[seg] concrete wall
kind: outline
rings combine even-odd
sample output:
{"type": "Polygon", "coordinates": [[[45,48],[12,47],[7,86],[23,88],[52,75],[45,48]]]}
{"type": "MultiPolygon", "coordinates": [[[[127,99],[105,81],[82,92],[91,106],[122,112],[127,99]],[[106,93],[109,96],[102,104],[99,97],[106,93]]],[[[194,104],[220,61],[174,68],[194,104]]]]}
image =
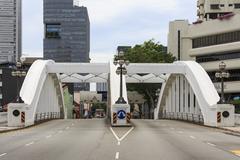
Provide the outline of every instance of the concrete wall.
{"type": "Polygon", "coordinates": [[[240,114],[235,114],[235,124],[236,124],[240,125],[240,114]]]}
{"type": "Polygon", "coordinates": [[[7,112],[4,112],[0,113],[0,123],[6,123],[7,121],[7,112]]]}

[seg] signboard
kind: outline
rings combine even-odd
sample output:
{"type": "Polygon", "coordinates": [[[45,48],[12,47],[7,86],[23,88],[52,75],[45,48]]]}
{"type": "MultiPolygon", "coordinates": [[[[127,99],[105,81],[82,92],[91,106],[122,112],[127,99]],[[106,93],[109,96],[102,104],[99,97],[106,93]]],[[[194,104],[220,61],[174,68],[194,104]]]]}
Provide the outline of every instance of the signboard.
{"type": "Polygon", "coordinates": [[[117,113],[118,118],[121,119],[125,119],[126,117],[126,112],[123,110],[119,110],[117,113]]]}

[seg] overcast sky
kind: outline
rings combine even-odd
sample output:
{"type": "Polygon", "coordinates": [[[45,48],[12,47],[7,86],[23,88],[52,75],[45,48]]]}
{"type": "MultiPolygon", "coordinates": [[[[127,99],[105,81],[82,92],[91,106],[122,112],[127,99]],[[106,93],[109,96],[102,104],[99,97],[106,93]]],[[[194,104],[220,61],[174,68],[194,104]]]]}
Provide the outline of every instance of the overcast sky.
{"type": "MultiPolygon", "coordinates": [[[[133,45],[138,44],[153,38],[163,44],[167,46],[168,23],[173,20],[180,19],[187,19],[191,22],[196,21],[196,10],[197,0],[124,0],[79,0],[80,5],[86,6],[88,9],[91,27],[91,46],[90,57],[93,62],[106,62],[111,59],[116,52],[116,47],[119,45],[133,45]]],[[[43,0],[23,0],[23,54],[31,56],[42,56],[43,54],[43,0]]]]}

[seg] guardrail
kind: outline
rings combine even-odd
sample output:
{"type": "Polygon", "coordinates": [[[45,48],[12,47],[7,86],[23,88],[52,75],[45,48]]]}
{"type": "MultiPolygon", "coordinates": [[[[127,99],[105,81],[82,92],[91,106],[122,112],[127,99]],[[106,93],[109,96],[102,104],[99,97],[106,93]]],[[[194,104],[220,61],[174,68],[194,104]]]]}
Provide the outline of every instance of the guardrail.
{"type": "Polygon", "coordinates": [[[235,124],[240,125],[240,114],[235,114],[235,124]]]}
{"type": "Polygon", "coordinates": [[[7,119],[8,113],[6,112],[0,112],[0,123],[7,123],[7,119]]]}
{"type": "Polygon", "coordinates": [[[50,120],[56,119],[60,119],[60,112],[48,112],[46,113],[37,113],[35,116],[35,123],[37,123],[50,120]]]}
{"type": "Polygon", "coordinates": [[[161,118],[159,119],[163,119],[178,120],[187,121],[200,124],[203,124],[204,122],[203,116],[198,114],[184,113],[168,112],[166,113],[161,113],[159,117],[161,118]]]}

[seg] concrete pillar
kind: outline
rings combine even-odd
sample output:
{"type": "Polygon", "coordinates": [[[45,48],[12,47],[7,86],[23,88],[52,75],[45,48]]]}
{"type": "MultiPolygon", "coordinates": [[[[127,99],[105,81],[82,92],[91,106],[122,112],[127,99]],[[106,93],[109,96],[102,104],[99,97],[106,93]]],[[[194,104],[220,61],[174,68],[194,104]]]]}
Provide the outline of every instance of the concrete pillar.
{"type": "Polygon", "coordinates": [[[175,102],[176,106],[176,112],[179,113],[180,111],[180,92],[179,94],[180,90],[180,78],[178,75],[176,78],[176,95],[175,93],[176,99],[176,104],[175,102]]]}
{"type": "Polygon", "coordinates": [[[190,88],[189,87],[190,91],[190,113],[194,114],[194,93],[191,87],[192,86],[189,86],[190,88]]]}
{"type": "Polygon", "coordinates": [[[171,89],[172,87],[171,95],[172,93],[172,103],[171,101],[172,108],[172,112],[176,112],[176,81],[173,81],[172,85],[171,89]]]}
{"type": "Polygon", "coordinates": [[[168,106],[169,112],[172,112],[172,89],[173,88],[169,87],[168,98],[168,106]]]}
{"type": "Polygon", "coordinates": [[[170,96],[168,94],[166,97],[166,106],[165,104],[166,108],[166,112],[170,112],[169,99],[170,96]]]}
{"type": "Polygon", "coordinates": [[[184,103],[183,105],[184,97],[184,89],[183,86],[184,88],[183,82],[184,84],[183,77],[184,76],[180,76],[180,112],[183,113],[184,111],[184,103]]]}
{"type": "Polygon", "coordinates": [[[187,81],[187,79],[185,79],[185,113],[189,113],[188,106],[188,97],[189,89],[189,85],[187,81]]]}

